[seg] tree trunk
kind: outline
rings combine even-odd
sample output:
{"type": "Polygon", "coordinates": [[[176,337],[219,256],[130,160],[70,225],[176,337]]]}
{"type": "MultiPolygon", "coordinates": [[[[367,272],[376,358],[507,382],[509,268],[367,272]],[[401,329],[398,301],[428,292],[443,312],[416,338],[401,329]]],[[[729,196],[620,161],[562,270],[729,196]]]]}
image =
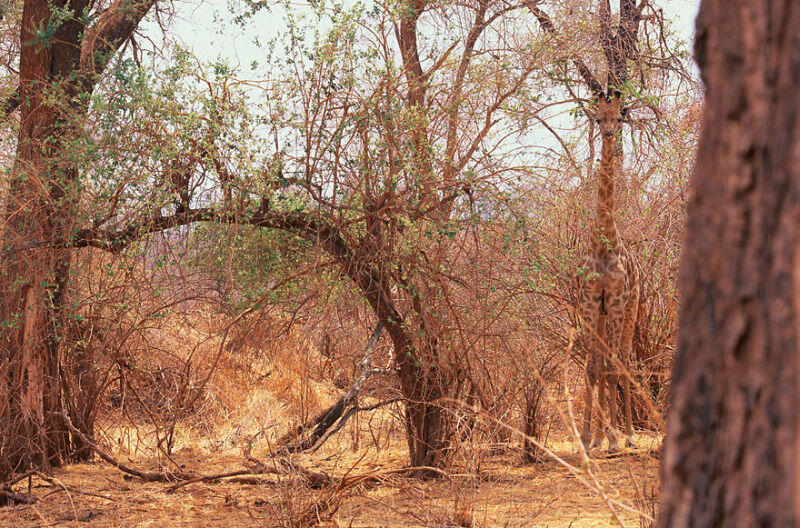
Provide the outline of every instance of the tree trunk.
{"type": "MultiPolygon", "coordinates": [[[[406,400],[406,431],[411,466],[423,468],[438,468],[445,465],[447,452],[450,445],[449,423],[441,402],[444,380],[439,364],[434,343],[428,353],[422,353],[410,344],[410,338],[398,326],[389,330],[397,356],[402,393],[406,400]]],[[[438,472],[427,469],[420,469],[419,475],[425,477],[437,477],[438,472]]]]}
{"type": "MultiPolygon", "coordinates": [[[[332,256],[339,258],[344,265],[344,271],[359,288],[391,339],[395,353],[395,360],[398,368],[402,394],[406,400],[406,426],[411,466],[440,468],[445,462],[445,455],[450,445],[449,424],[441,400],[445,392],[441,389],[447,383],[440,362],[437,338],[429,332],[423,339],[424,347],[415,346],[410,329],[393,303],[386,273],[380,268],[376,269],[369,266],[366,259],[348,250],[340,237],[328,233],[322,240],[325,248],[332,256]]],[[[414,301],[416,315],[423,321],[426,315],[417,296],[414,301]]],[[[437,471],[421,470],[420,475],[424,477],[437,476],[437,471]]]]}
{"type": "MultiPolygon", "coordinates": [[[[405,399],[407,439],[411,465],[417,467],[439,467],[444,465],[446,453],[450,445],[449,424],[441,400],[446,382],[439,360],[437,339],[429,336],[421,340],[427,345],[422,349],[416,346],[402,316],[393,304],[385,273],[376,272],[361,260],[353,256],[338,242],[327,241],[327,251],[342,260],[345,271],[360,289],[392,341],[399,375],[402,394],[405,399]]],[[[420,470],[420,475],[426,477],[438,476],[436,471],[420,470]]],[[[425,315],[421,306],[417,306],[416,314],[422,319],[425,315]]]]}
{"type": "Polygon", "coordinates": [[[94,426],[97,404],[100,394],[100,390],[95,363],[95,350],[100,340],[97,335],[99,330],[93,325],[91,318],[78,321],[72,321],[65,325],[69,328],[62,342],[62,350],[65,351],[62,358],[61,379],[62,400],[68,415],[73,424],[84,436],[71,435],[67,453],[70,459],[76,461],[85,461],[91,458],[93,451],[83,438],[94,438],[94,426]]]}
{"type": "Polygon", "coordinates": [[[800,305],[800,125],[797,96],[800,79],[800,1],[703,0],[697,23],[696,57],[707,89],[707,101],[689,211],[688,230],[680,280],[681,299],[679,346],[674,371],[663,468],[660,526],[673,528],[716,526],[797,526],[800,522],[799,452],[800,364],[798,336],[800,305]]]}
{"type": "MultiPolygon", "coordinates": [[[[2,359],[7,368],[2,381],[7,404],[2,413],[0,475],[32,466],[45,466],[60,462],[66,446],[66,428],[50,413],[61,410],[59,360],[58,355],[64,288],[69,270],[69,252],[65,249],[46,245],[29,251],[13,253],[3,258],[1,283],[3,295],[0,305],[2,359]]],[[[16,247],[64,239],[70,226],[73,208],[69,191],[77,175],[77,170],[59,159],[66,135],[61,112],[75,94],[75,82],[64,82],[66,75],[74,69],[80,57],[79,37],[83,26],[75,19],[65,21],[56,28],[51,42],[41,42],[37,33],[51,21],[53,4],[41,0],[25,2],[22,18],[20,68],[21,120],[15,165],[12,172],[5,218],[4,243],[16,247]]],[[[83,5],[70,6],[79,11],[87,6],[83,5]]]]}
{"type": "MultiPolygon", "coordinates": [[[[417,372],[417,378],[409,383],[401,367],[401,381],[404,395],[407,399],[406,406],[406,418],[407,438],[411,465],[415,467],[428,468],[438,468],[445,464],[445,456],[449,446],[449,434],[448,423],[440,399],[442,395],[440,387],[441,380],[434,374],[430,372],[423,374],[417,372]]],[[[429,469],[420,469],[419,474],[426,477],[434,477],[439,475],[434,471],[429,469]]]]}
{"type": "Polygon", "coordinates": [[[545,459],[545,453],[530,440],[531,438],[540,441],[542,436],[542,432],[540,426],[541,418],[540,414],[541,410],[541,405],[545,395],[544,389],[538,381],[533,380],[525,398],[524,423],[524,429],[523,431],[526,436],[523,440],[523,462],[531,464],[540,462],[545,459]]]}
{"type": "Polygon", "coordinates": [[[88,111],[88,97],[109,60],[153,4],[153,0],[115,2],[99,13],[87,29],[85,22],[90,0],[25,0],[21,23],[19,77],[20,125],[15,163],[11,173],[8,197],[4,214],[3,251],[0,262],[0,479],[12,472],[35,466],[47,467],[61,462],[69,450],[68,433],[64,424],[51,413],[62,412],[60,342],[64,325],[63,303],[70,267],[70,250],[66,247],[75,226],[75,203],[80,193],[77,144],[73,141],[82,133],[81,124],[88,111]],[[22,251],[7,251],[13,248],[28,248],[22,251]]]}

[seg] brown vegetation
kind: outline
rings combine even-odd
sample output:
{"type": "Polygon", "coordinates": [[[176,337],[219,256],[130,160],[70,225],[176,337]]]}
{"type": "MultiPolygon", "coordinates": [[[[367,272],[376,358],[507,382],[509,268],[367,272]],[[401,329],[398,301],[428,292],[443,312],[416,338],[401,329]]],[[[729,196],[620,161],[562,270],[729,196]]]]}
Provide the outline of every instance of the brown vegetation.
{"type": "MultiPolygon", "coordinates": [[[[281,38],[266,43],[258,32],[264,2],[231,3],[232,20],[219,31],[254,31],[259,51],[250,69],[200,57],[170,40],[185,6],[159,1],[17,0],[0,5],[5,122],[0,199],[0,521],[26,525],[145,525],[165,520],[203,526],[651,526],[656,516],[656,478],[677,328],[676,274],[684,235],[684,209],[700,119],[699,87],[659,2],[471,0],[467,2],[283,6],[281,38]],[[639,315],[625,346],[592,323],[579,306],[579,281],[592,282],[582,264],[586,248],[616,244],[619,236],[636,260],[641,294],[630,308],[639,315]],[[594,410],[604,431],[628,428],[637,444],[610,452],[581,444],[577,417],[594,410]],[[595,400],[583,393],[589,357],[604,381],[595,400]],[[594,119],[607,96],[617,107],[613,131],[594,119]]],[[[598,282],[601,316],[612,291],[598,282]]]]}

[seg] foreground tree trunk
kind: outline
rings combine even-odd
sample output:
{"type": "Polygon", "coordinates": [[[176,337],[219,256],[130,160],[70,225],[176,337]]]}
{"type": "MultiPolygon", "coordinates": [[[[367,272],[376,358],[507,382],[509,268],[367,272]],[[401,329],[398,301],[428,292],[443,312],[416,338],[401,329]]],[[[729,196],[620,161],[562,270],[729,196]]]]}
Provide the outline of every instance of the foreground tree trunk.
{"type": "Polygon", "coordinates": [[[669,528],[724,526],[797,526],[800,522],[800,434],[800,349],[798,345],[800,322],[800,106],[797,100],[800,78],[800,1],[703,0],[697,24],[696,56],[707,90],[707,101],[689,212],[688,230],[680,282],[682,298],[679,337],[663,467],[660,526],[669,528]]]}
{"type": "MultiPolygon", "coordinates": [[[[3,360],[8,366],[4,398],[8,402],[3,414],[3,473],[55,461],[64,454],[65,432],[54,420],[51,413],[60,411],[58,342],[64,286],[69,269],[69,254],[67,250],[47,246],[12,254],[3,260],[3,295],[0,307],[0,318],[3,322],[3,360]]],[[[63,130],[59,131],[59,96],[66,98],[75,96],[74,84],[61,82],[79,60],[80,50],[77,46],[66,46],[60,43],[77,43],[82,26],[75,20],[68,20],[57,28],[53,36],[59,44],[37,43],[37,29],[46,27],[52,16],[51,7],[47,2],[25,2],[22,20],[20,70],[21,117],[16,159],[8,197],[4,243],[19,247],[65,237],[73,211],[68,191],[77,171],[67,164],[58,164],[58,152],[65,147],[63,130]]]]}

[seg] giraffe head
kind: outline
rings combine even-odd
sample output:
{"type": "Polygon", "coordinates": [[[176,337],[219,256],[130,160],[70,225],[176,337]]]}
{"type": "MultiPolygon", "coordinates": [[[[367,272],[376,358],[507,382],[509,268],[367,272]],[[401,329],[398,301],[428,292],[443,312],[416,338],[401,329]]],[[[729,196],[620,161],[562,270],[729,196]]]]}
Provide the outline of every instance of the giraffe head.
{"type": "Polygon", "coordinates": [[[627,108],[622,107],[621,98],[621,92],[615,89],[599,95],[597,102],[597,109],[594,117],[599,126],[601,133],[606,137],[615,137],[621,128],[622,122],[627,113],[627,108]]]}

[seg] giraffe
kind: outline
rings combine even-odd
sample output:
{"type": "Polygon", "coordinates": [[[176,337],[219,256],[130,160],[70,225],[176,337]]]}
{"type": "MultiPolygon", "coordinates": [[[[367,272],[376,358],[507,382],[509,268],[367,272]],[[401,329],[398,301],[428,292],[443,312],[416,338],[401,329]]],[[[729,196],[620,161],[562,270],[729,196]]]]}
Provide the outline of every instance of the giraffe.
{"type": "Polygon", "coordinates": [[[624,368],[629,369],[633,336],[637,317],[640,292],[640,277],[635,258],[620,240],[614,216],[614,179],[618,162],[615,158],[617,137],[627,110],[621,105],[621,94],[617,89],[598,96],[595,118],[602,136],[601,162],[598,172],[598,188],[596,224],[592,231],[589,253],[584,259],[579,276],[579,309],[583,318],[587,354],[585,411],[581,440],[587,451],[592,446],[599,446],[602,440],[600,426],[591,445],[592,400],[595,385],[598,385],[598,403],[602,413],[604,399],[608,391],[609,416],[607,436],[609,451],[618,451],[619,437],[617,430],[617,383],[622,382],[625,422],[626,446],[633,447],[633,437],[630,390],[630,379],[619,372],[609,359],[608,352],[619,358],[624,368]]]}

